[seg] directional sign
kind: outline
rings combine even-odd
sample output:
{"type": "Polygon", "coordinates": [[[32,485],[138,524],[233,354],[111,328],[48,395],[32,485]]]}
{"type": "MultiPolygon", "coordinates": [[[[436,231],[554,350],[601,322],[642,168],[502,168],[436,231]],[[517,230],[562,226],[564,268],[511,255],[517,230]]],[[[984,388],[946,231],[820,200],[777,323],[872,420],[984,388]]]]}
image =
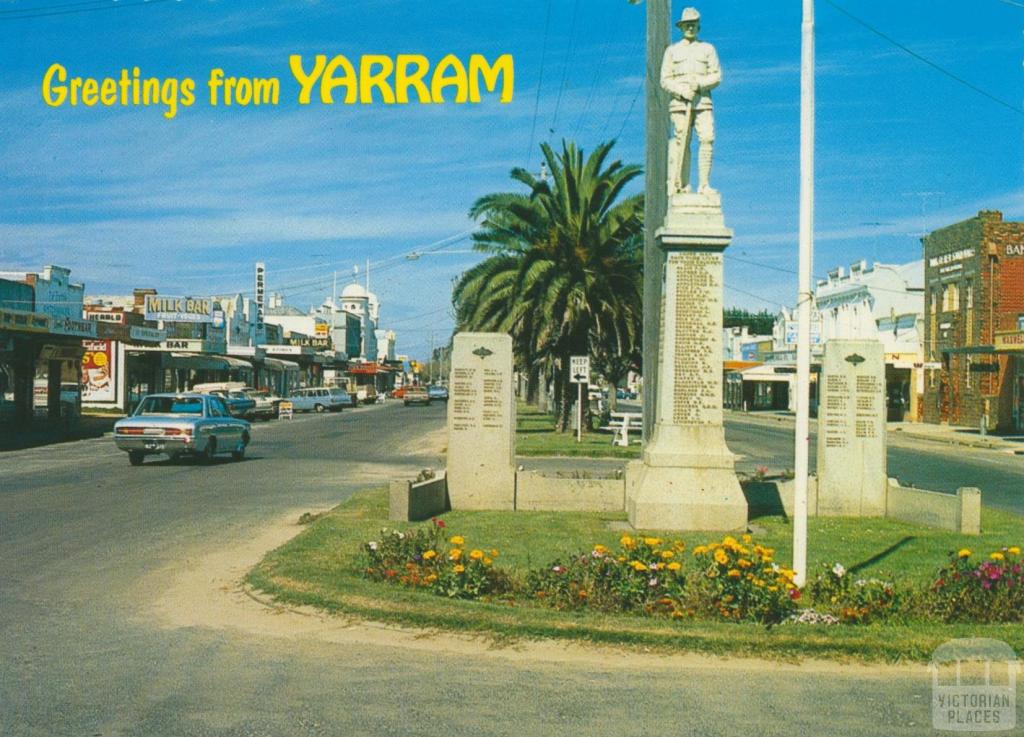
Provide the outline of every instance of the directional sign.
{"type": "Polygon", "coordinates": [[[590,360],[589,356],[584,355],[582,356],[570,356],[570,374],[572,383],[590,384],[590,360]]]}

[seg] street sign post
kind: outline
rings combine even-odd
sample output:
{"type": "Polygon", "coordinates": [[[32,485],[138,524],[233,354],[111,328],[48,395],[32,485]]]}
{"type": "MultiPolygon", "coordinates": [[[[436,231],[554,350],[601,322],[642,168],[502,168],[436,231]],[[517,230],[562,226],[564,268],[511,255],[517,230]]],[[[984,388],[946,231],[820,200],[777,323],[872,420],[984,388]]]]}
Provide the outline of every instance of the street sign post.
{"type": "Polygon", "coordinates": [[[590,384],[590,359],[588,355],[570,357],[570,375],[572,383],[577,383],[578,392],[577,409],[577,442],[582,442],[582,427],[583,417],[582,390],[583,384],[590,384]]]}

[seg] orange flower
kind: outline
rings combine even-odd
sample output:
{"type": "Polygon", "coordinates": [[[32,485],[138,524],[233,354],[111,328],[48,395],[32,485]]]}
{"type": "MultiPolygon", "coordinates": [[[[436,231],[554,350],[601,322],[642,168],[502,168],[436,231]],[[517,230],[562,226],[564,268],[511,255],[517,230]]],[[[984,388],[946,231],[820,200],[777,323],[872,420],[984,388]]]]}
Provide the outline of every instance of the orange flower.
{"type": "Polygon", "coordinates": [[[453,567],[454,572],[458,574],[464,573],[465,569],[465,568],[462,564],[458,564],[453,567]]]}

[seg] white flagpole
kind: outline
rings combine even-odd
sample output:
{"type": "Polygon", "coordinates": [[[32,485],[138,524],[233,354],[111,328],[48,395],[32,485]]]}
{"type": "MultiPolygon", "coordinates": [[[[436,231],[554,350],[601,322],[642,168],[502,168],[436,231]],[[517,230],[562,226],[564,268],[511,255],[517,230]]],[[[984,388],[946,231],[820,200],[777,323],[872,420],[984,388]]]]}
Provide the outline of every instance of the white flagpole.
{"type": "Polygon", "coordinates": [[[803,0],[801,71],[800,183],[799,218],[799,268],[796,421],[795,438],[795,464],[793,564],[796,585],[804,586],[807,574],[807,523],[809,458],[810,340],[814,206],[814,113],[815,109],[814,56],[814,0],[803,0]]]}

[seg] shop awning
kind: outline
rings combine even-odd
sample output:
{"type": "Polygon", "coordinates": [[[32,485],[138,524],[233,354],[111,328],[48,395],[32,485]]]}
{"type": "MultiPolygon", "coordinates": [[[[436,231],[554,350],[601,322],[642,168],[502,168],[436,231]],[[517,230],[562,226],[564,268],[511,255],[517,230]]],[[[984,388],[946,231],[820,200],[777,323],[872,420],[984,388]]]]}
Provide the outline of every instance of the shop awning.
{"type": "Polygon", "coordinates": [[[301,367],[297,362],[290,361],[268,357],[259,362],[264,368],[274,371],[282,372],[293,371],[299,371],[301,367]]]}
{"type": "Polygon", "coordinates": [[[351,375],[371,375],[392,373],[397,370],[384,365],[373,363],[367,363],[365,364],[350,364],[347,372],[351,375]]]}
{"type": "Polygon", "coordinates": [[[174,352],[165,356],[164,362],[165,368],[180,369],[209,370],[214,371],[247,370],[251,371],[253,366],[249,363],[240,359],[227,356],[190,353],[180,353],[174,352]]]}

